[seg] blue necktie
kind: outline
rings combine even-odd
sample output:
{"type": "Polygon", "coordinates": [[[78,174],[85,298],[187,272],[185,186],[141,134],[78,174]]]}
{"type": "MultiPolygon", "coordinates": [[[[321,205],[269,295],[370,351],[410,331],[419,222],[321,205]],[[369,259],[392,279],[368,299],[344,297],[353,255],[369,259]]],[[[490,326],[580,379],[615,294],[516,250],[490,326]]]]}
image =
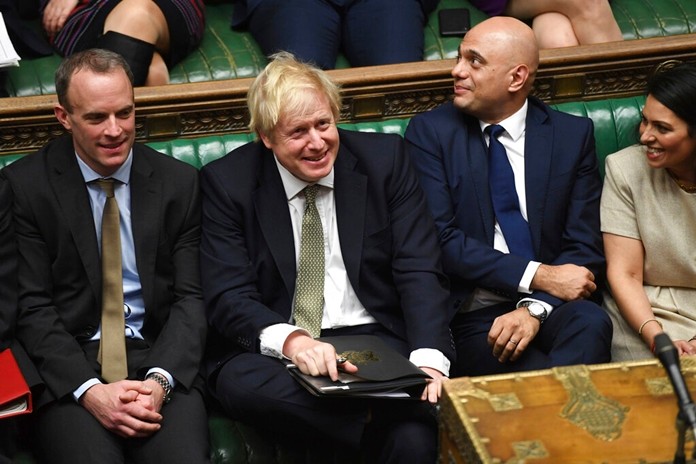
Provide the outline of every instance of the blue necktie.
{"type": "Polygon", "coordinates": [[[507,157],[506,150],[497,137],[506,129],[499,125],[490,125],[485,129],[489,136],[489,184],[496,218],[501,228],[510,253],[524,257],[531,260],[535,258],[529,226],[521,214],[519,206],[519,200],[515,189],[514,174],[507,157]]]}

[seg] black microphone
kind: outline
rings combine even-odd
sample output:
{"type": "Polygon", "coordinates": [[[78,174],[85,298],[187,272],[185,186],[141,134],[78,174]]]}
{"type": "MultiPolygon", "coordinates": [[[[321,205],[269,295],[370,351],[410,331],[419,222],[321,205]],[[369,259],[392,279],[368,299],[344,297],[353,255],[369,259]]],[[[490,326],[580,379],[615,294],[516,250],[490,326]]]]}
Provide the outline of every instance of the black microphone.
{"type": "Polygon", "coordinates": [[[667,373],[676,395],[680,411],[687,424],[696,432],[696,409],[692,401],[691,397],[680,369],[680,363],[677,350],[669,336],[664,332],[657,335],[654,340],[655,346],[655,353],[663,365],[667,373]]]}

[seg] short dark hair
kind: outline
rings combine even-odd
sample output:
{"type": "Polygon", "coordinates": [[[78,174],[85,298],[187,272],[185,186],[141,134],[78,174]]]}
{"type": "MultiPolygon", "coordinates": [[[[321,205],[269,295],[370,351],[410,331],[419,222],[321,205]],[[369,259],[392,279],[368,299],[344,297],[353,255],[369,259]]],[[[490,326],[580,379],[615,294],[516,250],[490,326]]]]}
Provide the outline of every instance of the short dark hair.
{"type": "Polygon", "coordinates": [[[671,68],[655,74],[648,80],[647,87],[647,93],[673,112],[688,125],[688,132],[691,137],[696,136],[696,64],[690,63],[681,63],[671,68]]]}
{"type": "Polygon", "coordinates": [[[72,76],[80,70],[85,69],[96,73],[105,74],[121,69],[125,72],[132,86],[134,81],[133,75],[128,64],[121,55],[111,51],[102,49],[88,49],[74,54],[67,57],[62,61],[55,73],[55,84],[58,101],[68,112],[72,111],[67,95],[72,76]]]}

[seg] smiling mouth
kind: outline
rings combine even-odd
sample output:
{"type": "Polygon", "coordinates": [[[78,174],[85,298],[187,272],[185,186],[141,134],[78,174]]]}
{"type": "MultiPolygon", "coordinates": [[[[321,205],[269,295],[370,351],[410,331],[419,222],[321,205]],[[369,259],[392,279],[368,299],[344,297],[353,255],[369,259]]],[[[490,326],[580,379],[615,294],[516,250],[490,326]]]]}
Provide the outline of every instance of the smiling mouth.
{"type": "Polygon", "coordinates": [[[304,159],[305,161],[314,162],[318,162],[322,160],[326,157],[327,153],[326,152],[316,157],[311,158],[309,157],[305,157],[304,159]]]}
{"type": "Polygon", "coordinates": [[[101,145],[103,148],[111,150],[116,149],[120,147],[124,144],[125,141],[123,140],[115,142],[106,144],[101,144],[101,145]]]}

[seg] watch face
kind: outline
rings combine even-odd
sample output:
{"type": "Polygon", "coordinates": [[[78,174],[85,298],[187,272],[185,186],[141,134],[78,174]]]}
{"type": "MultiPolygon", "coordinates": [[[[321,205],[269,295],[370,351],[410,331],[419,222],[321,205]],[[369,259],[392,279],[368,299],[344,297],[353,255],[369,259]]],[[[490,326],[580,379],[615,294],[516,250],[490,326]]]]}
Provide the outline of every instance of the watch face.
{"type": "Polygon", "coordinates": [[[538,303],[532,303],[528,306],[528,310],[535,316],[541,316],[545,314],[546,312],[545,308],[542,305],[538,303]]]}
{"type": "Polygon", "coordinates": [[[542,323],[544,322],[548,314],[548,313],[544,306],[537,302],[525,302],[521,305],[527,307],[529,314],[537,319],[542,323]]]}

